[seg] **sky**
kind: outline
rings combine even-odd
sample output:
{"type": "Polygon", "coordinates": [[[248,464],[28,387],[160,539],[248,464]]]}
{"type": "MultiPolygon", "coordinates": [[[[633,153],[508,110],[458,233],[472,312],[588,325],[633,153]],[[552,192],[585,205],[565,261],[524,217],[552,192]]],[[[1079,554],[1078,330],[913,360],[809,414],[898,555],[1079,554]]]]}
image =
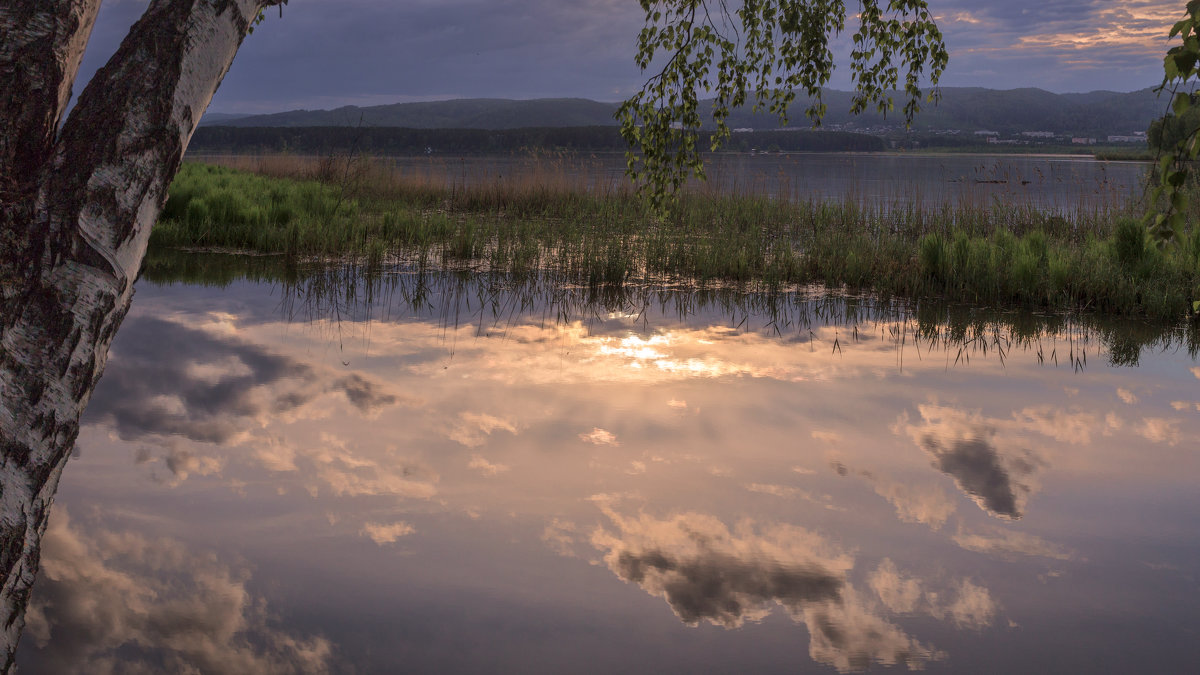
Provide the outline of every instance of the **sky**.
{"type": "MultiPolygon", "coordinates": [[[[294,0],[279,15],[275,12],[246,40],[209,111],[253,113],[473,97],[517,98],[576,97],[618,102],[638,89],[645,77],[633,63],[636,37],[644,19],[637,0],[294,0]]],[[[1169,26],[1183,14],[1183,2],[1156,0],[928,0],[951,52],[950,64],[940,83],[944,86],[979,86],[1000,89],[1036,87],[1056,92],[1131,91],[1159,84],[1162,76],[1161,59],[1169,45],[1166,36],[1169,26]]],[[[81,72],[81,82],[106,61],[149,0],[105,0],[81,72]]],[[[849,90],[848,34],[838,39],[839,65],[829,86],[849,90]]]]}

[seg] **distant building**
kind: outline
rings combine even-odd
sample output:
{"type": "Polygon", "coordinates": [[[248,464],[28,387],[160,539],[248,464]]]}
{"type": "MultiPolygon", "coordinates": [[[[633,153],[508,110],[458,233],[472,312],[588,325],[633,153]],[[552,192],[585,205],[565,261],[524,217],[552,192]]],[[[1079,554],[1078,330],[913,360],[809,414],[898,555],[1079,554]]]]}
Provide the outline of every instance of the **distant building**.
{"type": "Polygon", "coordinates": [[[999,132],[995,131],[985,130],[979,130],[974,132],[974,135],[979,136],[999,136],[999,132]]]}
{"type": "Polygon", "coordinates": [[[1083,137],[1073,137],[1071,140],[1072,144],[1089,145],[1093,145],[1097,142],[1095,138],[1083,137]]]}
{"type": "Polygon", "coordinates": [[[1020,133],[1023,136],[1031,138],[1052,138],[1055,136],[1054,132],[1046,131],[1025,131],[1020,133]]]}
{"type": "Polygon", "coordinates": [[[1110,135],[1106,138],[1108,142],[1126,143],[1142,143],[1147,141],[1145,134],[1141,135],[1110,135]]]}
{"type": "Polygon", "coordinates": [[[754,132],[754,128],[743,127],[741,128],[736,128],[732,129],[732,133],[747,133],[754,132]]]}

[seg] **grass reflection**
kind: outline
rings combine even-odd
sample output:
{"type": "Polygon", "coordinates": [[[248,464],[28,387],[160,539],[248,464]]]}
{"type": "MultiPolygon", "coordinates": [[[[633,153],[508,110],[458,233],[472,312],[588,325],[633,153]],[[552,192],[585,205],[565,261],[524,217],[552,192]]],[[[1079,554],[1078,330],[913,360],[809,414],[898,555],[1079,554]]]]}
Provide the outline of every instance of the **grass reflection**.
{"type": "Polygon", "coordinates": [[[1113,366],[1138,366],[1143,351],[1184,350],[1194,359],[1200,351],[1200,329],[1195,322],[1167,323],[1078,312],[1060,314],[990,308],[926,300],[912,301],[830,292],[817,286],[780,291],[747,292],[735,286],[667,284],[580,285],[551,272],[519,276],[463,270],[438,270],[415,262],[370,266],[304,261],[289,257],[160,250],[148,254],[140,277],[151,283],[227,287],[241,281],[275,284],[280,291],[280,310],[288,320],[383,321],[401,312],[439,319],[448,328],[477,323],[479,335],[523,320],[554,324],[632,316],[647,327],[651,316],[685,318],[703,314],[718,316],[732,328],[802,341],[837,354],[850,344],[875,336],[891,341],[904,354],[909,347],[918,359],[928,352],[946,353],[954,366],[992,357],[1002,363],[1015,351],[1033,353],[1039,363],[1082,370],[1098,358],[1113,366]],[[826,326],[835,328],[832,340],[819,338],[815,330],[826,326]]]}

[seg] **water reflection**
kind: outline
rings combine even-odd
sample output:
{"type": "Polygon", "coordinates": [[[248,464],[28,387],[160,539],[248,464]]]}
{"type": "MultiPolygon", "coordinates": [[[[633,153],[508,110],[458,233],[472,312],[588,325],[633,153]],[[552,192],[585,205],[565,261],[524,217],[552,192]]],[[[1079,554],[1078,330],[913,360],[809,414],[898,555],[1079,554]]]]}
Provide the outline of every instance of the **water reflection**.
{"type": "Polygon", "coordinates": [[[958,487],[991,514],[1010,519],[1019,519],[1031,489],[1030,483],[1043,461],[1028,448],[1015,447],[1000,449],[996,441],[997,428],[972,415],[966,415],[952,409],[922,404],[919,408],[923,421],[922,425],[908,428],[909,433],[920,447],[930,454],[934,468],[953,478],[958,487]]]}
{"type": "Polygon", "coordinates": [[[265,604],[246,589],[249,571],[227,565],[211,554],[194,552],[175,539],[146,537],[134,531],[117,532],[79,523],[61,506],[56,510],[42,541],[43,562],[35,597],[28,611],[25,642],[30,661],[39,671],[60,673],[201,672],[226,673],[285,673],[326,671],[330,665],[331,645],[325,638],[294,635],[276,626],[265,604]]]}
{"type": "MultiPolygon", "coordinates": [[[[820,536],[800,528],[780,523],[761,527],[745,520],[732,531],[717,518],[689,511],[661,520],[642,514],[637,517],[623,517],[607,505],[602,507],[616,531],[600,528],[592,535],[591,544],[605,552],[603,561],[619,578],[637,584],[646,592],[663,598],[682,621],[693,626],[703,620],[728,628],[741,627],[745,621],[761,621],[769,614],[771,604],[779,604],[796,621],[805,624],[810,635],[810,658],[844,671],[865,669],[874,662],[886,665],[904,664],[916,670],[932,659],[945,658],[945,654],[915,641],[901,629],[873,612],[870,605],[845,579],[854,565],[853,558],[820,536]]],[[[894,590],[885,587],[890,581],[877,574],[870,584],[883,588],[879,596],[895,600],[894,590]]],[[[916,602],[904,605],[897,611],[912,614],[916,602]]],[[[885,561],[893,573],[895,564],[885,561]]],[[[995,611],[987,609],[984,620],[995,611]]],[[[980,589],[987,603],[987,590],[980,589]]]]}
{"type": "Polygon", "coordinates": [[[1052,657],[1069,669],[1171,669],[1189,662],[1187,627],[1199,623],[1200,589],[1186,571],[1199,552],[1196,482],[1200,461],[1183,441],[1197,432],[1195,334],[1183,327],[1126,329],[1079,317],[1036,317],[805,294],[746,296],[725,290],[659,289],[617,294],[551,284],[514,290],[496,279],[394,270],[363,279],[329,267],[270,272],[266,261],[213,261],[221,289],[167,281],[150,266],[80,431],[80,454],[66,471],[46,541],[20,667],[35,672],[138,667],[219,671],[466,671],[541,668],[576,671],[796,670],[815,663],[841,672],[892,666],[942,671],[1026,668],[1052,657]],[[1111,358],[1113,337],[1139,345],[1137,370],[1111,358]]]}

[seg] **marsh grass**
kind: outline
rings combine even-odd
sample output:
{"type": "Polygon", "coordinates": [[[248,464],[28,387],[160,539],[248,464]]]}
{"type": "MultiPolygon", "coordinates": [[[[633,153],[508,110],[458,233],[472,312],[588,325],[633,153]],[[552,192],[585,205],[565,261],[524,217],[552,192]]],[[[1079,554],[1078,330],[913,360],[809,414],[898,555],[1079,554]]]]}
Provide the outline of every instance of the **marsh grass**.
{"type": "Polygon", "coordinates": [[[987,203],[925,204],[918,198],[873,205],[850,197],[836,202],[796,199],[795,186],[783,186],[775,198],[750,188],[733,193],[702,185],[690,186],[669,218],[656,218],[624,183],[565,165],[567,158],[545,158],[508,175],[463,175],[448,179],[443,166],[420,171],[379,160],[271,156],[224,158],[221,166],[186,163],[173,185],[162,220],[153,232],[153,247],[232,249],[276,253],[295,259],[338,258],[376,267],[400,260],[431,267],[522,277],[535,274],[590,287],[644,283],[732,286],[751,291],[776,291],[814,283],[907,297],[1059,309],[1077,308],[1169,319],[1184,316],[1200,291],[1200,229],[1188,233],[1181,244],[1161,251],[1149,244],[1134,218],[1138,205],[1119,203],[1053,214],[1026,204],[987,203]]]}

